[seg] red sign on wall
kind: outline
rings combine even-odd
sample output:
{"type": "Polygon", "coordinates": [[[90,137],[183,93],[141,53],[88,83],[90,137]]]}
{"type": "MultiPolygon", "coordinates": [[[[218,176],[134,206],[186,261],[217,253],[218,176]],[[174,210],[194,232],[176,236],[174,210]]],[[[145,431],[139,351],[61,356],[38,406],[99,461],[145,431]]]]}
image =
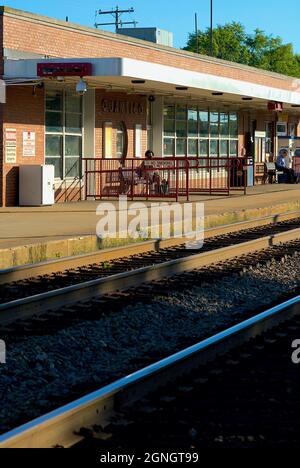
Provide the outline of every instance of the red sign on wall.
{"type": "Polygon", "coordinates": [[[282,112],[283,110],[283,104],[281,102],[269,101],[268,104],[268,109],[269,111],[282,112]]]}
{"type": "Polygon", "coordinates": [[[69,76],[77,76],[81,77],[86,76],[92,76],[92,63],[37,63],[37,76],[42,77],[46,77],[69,76]]]}

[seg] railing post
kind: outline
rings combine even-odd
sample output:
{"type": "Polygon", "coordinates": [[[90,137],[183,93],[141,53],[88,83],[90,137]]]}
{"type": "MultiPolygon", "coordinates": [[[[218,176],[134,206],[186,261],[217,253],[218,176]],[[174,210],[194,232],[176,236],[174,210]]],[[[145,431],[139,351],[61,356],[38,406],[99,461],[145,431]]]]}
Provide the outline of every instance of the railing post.
{"type": "Polygon", "coordinates": [[[212,195],[212,169],[211,160],[209,157],[208,161],[209,173],[209,194],[212,195]]]}
{"type": "Polygon", "coordinates": [[[176,176],[175,185],[176,189],[175,187],[176,201],[177,203],[179,198],[178,195],[179,179],[179,174],[178,163],[178,159],[177,159],[173,162],[175,162],[175,172],[176,176]]]}
{"type": "Polygon", "coordinates": [[[247,159],[248,158],[244,157],[244,162],[243,160],[244,166],[244,195],[248,194],[247,193],[247,188],[248,172],[248,166],[247,159]]]}
{"type": "Polygon", "coordinates": [[[189,200],[189,185],[190,179],[189,181],[190,175],[190,166],[188,158],[186,158],[186,189],[186,197],[188,202],[189,200]]]}
{"type": "Polygon", "coordinates": [[[134,162],[132,159],[131,164],[131,198],[133,202],[134,196],[134,171],[133,162],[134,162]]]}
{"type": "MultiPolygon", "coordinates": [[[[100,159],[99,162],[100,169],[99,172],[99,183],[98,181],[99,189],[99,198],[102,199],[102,185],[103,169],[103,163],[102,165],[103,159],[100,159]]],[[[95,172],[95,178],[96,176],[96,170],[95,172]]]]}
{"type": "Polygon", "coordinates": [[[87,160],[84,161],[84,166],[85,170],[84,175],[85,185],[84,190],[85,196],[85,200],[87,200],[88,196],[88,177],[87,168],[88,170],[87,165],[87,160]]]}
{"type": "Polygon", "coordinates": [[[229,155],[227,163],[227,190],[229,195],[230,195],[231,181],[231,159],[229,155]]]}

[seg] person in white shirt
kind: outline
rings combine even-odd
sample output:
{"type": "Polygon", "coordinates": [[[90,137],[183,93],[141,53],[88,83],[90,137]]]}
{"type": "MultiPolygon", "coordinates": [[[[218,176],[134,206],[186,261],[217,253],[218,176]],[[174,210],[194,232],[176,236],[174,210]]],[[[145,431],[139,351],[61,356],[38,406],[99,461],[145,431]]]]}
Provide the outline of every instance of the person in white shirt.
{"type": "Polygon", "coordinates": [[[290,154],[291,153],[287,151],[289,150],[284,150],[286,151],[285,154],[284,158],[285,162],[285,167],[289,169],[293,168],[292,167],[292,158],[290,154]]]}
{"type": "Polygon", "coordinates": [[[290,161],[290,157],[288,151],[284,149],[280,151],[279,155],[275,164],[277,170],[280,171],[284,172],[287,176],[287,182],[292,184],[298,182],[298,179],[293,169],[289,167],[290,161]]]}

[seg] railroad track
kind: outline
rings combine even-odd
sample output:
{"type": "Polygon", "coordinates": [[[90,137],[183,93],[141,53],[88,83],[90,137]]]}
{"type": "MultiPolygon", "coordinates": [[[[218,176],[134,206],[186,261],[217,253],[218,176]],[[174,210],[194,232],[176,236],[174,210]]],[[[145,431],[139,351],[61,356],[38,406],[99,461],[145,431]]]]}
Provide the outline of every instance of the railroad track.
{"type": "MultiPolygon", "coordinates": [[[[300,222],[299,213],[283,215],[288,219],[270,224],[271,218],[257,221],[258,227],[252,227],[253,221],[221,228],[229,233],[210,238],[213,231],[209,231],[203,249],[194,251],[187,250],[183,244],[166,247],[168,242],[177,243],[178,239],[165,241],[164,248],[153,249],[153,243],[132,247],[146,249],[144,252],[124,258],[117,258],[104,265],[101,253],[97,254],[102,263],[86,265],[75,270],[69,270],[54,278],[37,277],[31,280],[20,281],[3,285],[0,291],[2,299],[0,306],[0,318],[1,324],[9,324],[18,319],[25,319],[31,316],[41,314],[50,310],[55,311],[67,306],[71,306],[80,302],[126,290],[140,285],[204,267],[208,267],[217,262],[230,260],[242,255],[249,255],[259,250],[274,246],[300,238],[300,222]],[[26,290],[27,297],[16,298],[26,290]],[[248,229],[239,230],[246,225],[248,229]]],[[[106,252],[105,255],[116,255],[116,253],[106,252]]],[[[70,259],[71,263],[79,259],[70,259]]],[[[84,255],[84,261],[88,260],[84,255]]]]}
{"type": "MultiPolygon", "coordinates": [[[[188,403],[192,404],[191,393],[195,386],[202,387],[213,378],[247,360],[258,351],[265,351],[258,359],[270,353],[269,347],[281,339],[287,339],[300,330],[300,295],[290,300],[255,316],[141,370],[117,381],[50,413],[0,436],[0,448],[15,447],[51,447],[60,446],[69,447],[78,444],[83,440],[83,446],[96,446],[100,448],[111,446],[122,446],[125,437],[127,445],[131,434],[136,434],[142,430],[141,421],[145,421],[146,426],[157,427],[157,420],[162,417],[162,406],[171,406],[175,398],[169,393],[172,388],[178,398],[178,393],[188,393],[188,403]],[[224,369],[214,367],[213,363],[219,359],[224,365],[224,369]],[[255,341],[262,335],[263,343],[255,341]],[[233,352],[239,348],[238,354],[233,352]]],[[[288,376],[281,375],[281,379],[286,379],[293,387],[290,370],[288,376]]],[[[222,431],[229,432],[226,425],[222,428],[217,428],[222,438],[222,431]]],[[[167,426],[169,431],[175,431],[171,420],[167,426]]],[[[227,411],[232,419],[234,413],[231,406],[227,411]]],[[[253,378],[253,372],[247,376],[250,383],[253,378]]],[[[239,405],[234,397],[231,405],[239,405]]],[[[198,434],[194,432],[190,436],[195,439],[198,434]]],[[[269,370],[264,368],[265,377],[269,370]]],[[[185,400],[184,407],[186,412],[187,404],[185,400]]],[[[193,418],[193,413],[190,422],[194,423],[193,418]]],[[[299,405],[293,411],[299,410],[299,405]]],[[[213,402],[220,408],[220,404],[213,402]]],[[[209,408],[214,415],[213,408],[209,408]]],[[[277,357],[275,353],[271,358],[277,357]]],[[[234,388],[229,389],[234,393],[234,388]]],[[[241,399],[243,395],[237,395],[241,399]]],[[[273,416],[273,428],[275,423],[273,416]]],[[[253,394],[254,399],[258,396],[253,394]]],[[[202,406],[204,412],[206,407],[202,406]]]]}
{"type": "MultiPolygon", "coordinates": [[[[137,258],[138,255],[149,254],[156,252],[165,250],[168,254],[168,249],[180,246],[185,243],[186,239],[171,238],[163,240],[152,240],[110,249],[101,250],[93,253],[52,260],[28,265],[14,267],[0,270],[0,288],[3,284],[7,289],[8,283],[17,283],[14,289],[22,288],[22,283],[24,280],[24,289],[30,289],[31,285],[34,291],[34,285],[42,279],[51,283],[51,287],[55,287],[74,284],[76,278],[78,282],[78,273],[86,277],[90,274],[92,280],[93,274],[106,276],[109,272],[108,263],[120,259],[122,264],[127,259],[131,257],[137,258]],[[26,280],[33,279],[32,283],[26,280]],[[70,272],[70,278],[68,278],[68,272],[70,272]]],[[[275,215],[263,217],[247,221],[239,222],[227,225],[206,229],[204,235],[206,241],[214,237],[224,236],[246,230],[256,229],[260,227],[265,227],[269,226],[271,232],[274,227],[280,223],[291,221],[297,224],[297,218],[300,218],[300,211],[296,211],[275,215]]],[[[1,288],[1,294],[5,293],[5,289],[1,288]]],[[[120,269],[120,262],[115,265],[120,269]]]]}

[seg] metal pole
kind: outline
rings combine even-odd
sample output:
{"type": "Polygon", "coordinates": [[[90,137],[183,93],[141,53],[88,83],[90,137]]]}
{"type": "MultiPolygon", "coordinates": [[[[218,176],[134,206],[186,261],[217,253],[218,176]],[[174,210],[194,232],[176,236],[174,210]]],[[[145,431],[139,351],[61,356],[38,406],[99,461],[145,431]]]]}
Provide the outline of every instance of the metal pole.
{"type": "Polygon", "coordinates": [[[115,25],[115,31],[117,32],[119,25],[119,8],[117,5],[116,9],[116,13],[115,16],[116,20],[115,25]]]}
{"type": "Polygon", "coordinates": [[[199,53],[199,44],[198,27],[198,20],[197,13],[195,13],[195,26],[196,42],[196,52],[199,53]]]}
{"type": "Polygon", "coordinates": [[[213,56],[213,0],[210,0],[210,55],[213,56]]]}

